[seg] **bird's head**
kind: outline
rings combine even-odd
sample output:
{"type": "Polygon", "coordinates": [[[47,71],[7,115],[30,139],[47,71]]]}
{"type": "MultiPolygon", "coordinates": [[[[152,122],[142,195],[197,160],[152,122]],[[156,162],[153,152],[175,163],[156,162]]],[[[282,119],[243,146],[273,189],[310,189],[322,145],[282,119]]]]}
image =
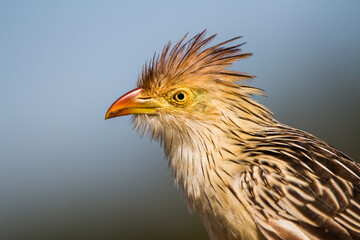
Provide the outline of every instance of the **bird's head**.
{"type": "Polygon", "coordinates": [[[210,41],[214,39],[215,35],[205,38],[205,31],[185,42],[186,35],[171,49],[171,42],[165,46],[160,55],[155,55],[148,65],[146,63],[137,84],[137,88],[127,93],[114,102],[106,113],[105,119],[131,114],[135,114],[134,121],[145,130],[152,130],[152,134],[156,138],[167,130],[176,129],[181,132],[186,128],[193,128],[195,123],[210,123],[216,126],[223,116],[234,115],[242,116],[238,113],[242,109],[244,114],[256,113],[260,117],[268,114],[267,110],[251,100],[250,95],[261,93],[261,90],[245,85],[241,85],[237,83],[240,79],[251,78],[252,76],[227,69],[234,61],[250,56],[250,53],[241,53],[239,48],[242,44],[231,46],[225,45],[240,38],[234,38],[211,47],[206,47],[210,41]]]}

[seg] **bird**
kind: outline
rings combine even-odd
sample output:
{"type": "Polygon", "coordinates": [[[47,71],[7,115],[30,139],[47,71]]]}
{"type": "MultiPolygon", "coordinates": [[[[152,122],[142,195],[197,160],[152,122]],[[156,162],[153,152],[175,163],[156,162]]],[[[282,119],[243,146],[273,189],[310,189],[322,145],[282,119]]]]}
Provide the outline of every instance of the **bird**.
{"type": "Polygon", "coordinates": [[[200,216],[211,240],[257,240],[261,239],[276,240],[340,240],[360,239],[360,165],[343,153],[320,139],[306,132],[291,127],[277,121],[270,110],[253,99],[253,95],[264,95],[264,91],[244,83],[255,76],[231,69],[232,63],[253,55],[242,52],[241,47],[244,43],[235,44],[240,37],[236,37],[218,44],[209,44],[217,35],[207,36],[206,30],[187,40],[187,34],[174,45],[170,42],[164,46],[163,50],[144,65],[138,79],[136,88],[117,99],[110,107],[105,116],[105,120],[131,114],[135,131],[143,135],[148,134],[152,140],[158,141],[163,148],[176,184],[183,194],[189,208],[200,216]]]}

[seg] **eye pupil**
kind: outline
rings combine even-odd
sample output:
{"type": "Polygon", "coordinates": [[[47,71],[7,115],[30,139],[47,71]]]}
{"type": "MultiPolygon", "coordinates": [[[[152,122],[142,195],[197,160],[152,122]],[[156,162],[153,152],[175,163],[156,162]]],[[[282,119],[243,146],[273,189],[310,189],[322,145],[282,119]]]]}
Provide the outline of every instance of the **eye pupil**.
{"type": "Polygon", "coordinates": [[[178,93],[177,95],[177,99],[181,101],[185,99],[185,97],[184,93],[178,93]]]}
{"type": "Polygon", "coordinates": [[[173,92],[171,92],[171,102],[178,106],[180,105],[184,105],[188,100],[190,98],[190,94],[191,94],[189,90],[185,89],[177,89],[173,92]]]}

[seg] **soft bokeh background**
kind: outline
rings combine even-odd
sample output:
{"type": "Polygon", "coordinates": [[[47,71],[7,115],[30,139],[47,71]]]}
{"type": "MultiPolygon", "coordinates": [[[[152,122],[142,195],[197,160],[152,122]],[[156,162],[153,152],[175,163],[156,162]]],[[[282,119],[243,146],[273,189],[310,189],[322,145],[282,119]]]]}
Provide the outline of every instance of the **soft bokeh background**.
{"type": "Polygon", "coordinates": [[[253,52],[255,56],[235,64],[233,68],[259,76],[251,84],[266,90],[269,97],[257,99],[272,109],[279,121],[315,134],[359,161],[360,124],[360,1],[204,1],[0,1],[0,239],[20,240],[69,239],[207,239],[207,235],[197,216],[188,213],[181,194],[175,189],[160,147],[134,134],[128,117],[104,121],[104,114],[111,103],[121,95],[134,87],[143,64],[169,40],[176,42],[187,32],[193,35],[207,28],[209,34],[218,33],[217,42],[242,34],[248,43],[242,48],[247,52],[253,52]]]}

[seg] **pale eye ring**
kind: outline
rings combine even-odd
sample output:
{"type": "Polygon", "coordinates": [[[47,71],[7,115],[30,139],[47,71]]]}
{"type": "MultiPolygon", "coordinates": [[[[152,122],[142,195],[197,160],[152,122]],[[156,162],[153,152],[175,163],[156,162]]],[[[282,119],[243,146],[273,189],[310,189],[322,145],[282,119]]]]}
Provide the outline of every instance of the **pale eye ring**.
{"type": "Polygon", "coordinates": [[[185,93],[183,92],[179,92],[175,94],[174,97],[177,101],[183,101],[185,98],[185,93]]]}
{"type": "Polygon", "coordinates": [[[187,102],[190,96],[190,93],[186,90],[181,89],[181,90],[176,91],[172,96],[172,101],[178,104],[183,104],[187,102]]]}

